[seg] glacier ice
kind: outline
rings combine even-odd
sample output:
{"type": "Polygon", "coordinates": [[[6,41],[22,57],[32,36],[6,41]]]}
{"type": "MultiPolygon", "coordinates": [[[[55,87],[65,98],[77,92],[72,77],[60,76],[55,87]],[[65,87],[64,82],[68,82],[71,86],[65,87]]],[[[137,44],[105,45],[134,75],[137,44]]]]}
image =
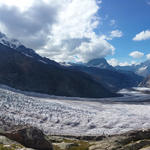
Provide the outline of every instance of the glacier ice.
{"type": "Polygon", "coordinates": [[[148,100],[150,95],[134,96],[127,96],[122,98],[96,99],[67,98],[63,97],[59,97],[44,95],[28,93],[29,92],[22,92],[18,90],[14,90],[1,86],[0,87],[0,125],[3,126],[3,122],[7,122],[13,125],[30,125],[35,126],[43,130],[46,134],[63,135],[94,135],[111,134],[122,133],[130,130],[139,129],[144,129],[150,127],[150,102],[142,103],[140,102],[136,103],[135,100],[141,99],[143,98],[148,100]],[[133,99],[134,99],[134,103],[127,103],[121,102],[122,100],[128,102],[133,99]]]}

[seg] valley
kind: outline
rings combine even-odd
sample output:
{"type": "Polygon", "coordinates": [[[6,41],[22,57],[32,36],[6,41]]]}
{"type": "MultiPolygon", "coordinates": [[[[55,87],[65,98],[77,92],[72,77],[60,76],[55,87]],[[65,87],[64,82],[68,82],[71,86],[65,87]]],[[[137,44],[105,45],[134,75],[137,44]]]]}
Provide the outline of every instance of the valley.
{"type": "Polygon", "coordinates": [[[10,88],[6,86],[1,85],[0,90],[0,114],[1,112],[0,121],[0,127],[6,130],[10,129],[14,126],[22,126],[29,125],[41,129],[45,134],[56,135],[80,135],[84,136],[89,135],[104,135],[102,134],[110,135],[124,133],[128,131],[141,129],[145,129],[149,128],[150,124],[150,115],[149,117],[150,109],[150,101],[149,97],[150,95],[135,91],[122,90],[121,92],[127,95],[123,97],[113,98],[92,99],[82,98],[72,98],[52,96],[34,93],[28,92],[24,92],[10,88]]]}
{"type": "Polygon", "coordinates": [[[150,5],[150,0],[143,0],[135,1],[127,0],[123,1],[119,0],[36,0],[0,0],[0,150],[150,150],[150,41],[150,5]]]}

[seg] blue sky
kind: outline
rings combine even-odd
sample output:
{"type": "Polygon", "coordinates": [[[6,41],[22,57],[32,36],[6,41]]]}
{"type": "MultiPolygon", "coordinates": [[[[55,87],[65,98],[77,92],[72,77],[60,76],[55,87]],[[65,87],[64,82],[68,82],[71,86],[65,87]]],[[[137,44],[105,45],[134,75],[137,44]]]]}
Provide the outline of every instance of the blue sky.
{"type": "Polygon", "coordinates": [[[87,62],[90,60],[97,58],[106,57],[110,64],[115,65],[131,65],[131,63],[137,63],[150,58],[150,0],[37,0],[0,0],[0,31],[4,33],[9,37],[17,39],[26,46],[32,48],[41,55],[60,62],[64,61],[69,62],[87,62]]]}
{"type": "Polygon", "coordinates": [[[114,58],[115,58],[120,61],[132,61],[134,60],[138,62],[143,60],[147,57],[143,57],[138,59],[134,59],[128,55],[133,51],[139,51],[144,53],[145,55],[150,53],[150,39],[146,40],[138,41],[134,41],[132,40],[133,38],[136,34],[146,30],[150,29],[150,5],[149,5],[147,0],[104,0],[102,3],[101,8],[98,13],[101,17],[103,22],[97,29],[96,32],[102,34],[102,33],[107,34],[109,31],[118,29],[122,31],[124,35],[120,38],[116,38],[110,41],[109,41],[116,49],[115,54],[112,56],[107,56],[107,59],[114,58]],[[114,25],[110,25],[110,20],[115,20],[115,21],[114,25]]]}

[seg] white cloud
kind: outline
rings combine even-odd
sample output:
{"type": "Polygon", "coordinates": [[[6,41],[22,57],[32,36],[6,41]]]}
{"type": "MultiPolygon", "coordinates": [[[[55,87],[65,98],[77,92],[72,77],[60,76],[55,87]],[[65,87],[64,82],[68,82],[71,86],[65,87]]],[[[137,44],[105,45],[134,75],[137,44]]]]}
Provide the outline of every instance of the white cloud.
{"type": "Polygon", "coordinates": [[[12,7],[10,6],[14,6],[18,8],[22,11],[23,11],[27,10],[31,5],[32,7],[32,5],[34,1],[35,0],[7,0],[3,1],[5,0],[0,0],[0,4],[2,7],[5,3],[6,5],[12,7]]]}
{"type": "Polygon", "coordinates": [[[119,65],[119,61],[117,59],[113,58],[109,60],[106,61],[111,65],[114,66],[118,66],[119,65]]]}
{"type": "Polygon", "coordinates": [[[110,32],[109,31],[109,35],[104,35],[100,36],[104,38],[103,39],[107,40],[111,40],[115,38],[119,38],[123,36],[123,32],[117,29],[118,30],[114,30],[110,32]]]}
{"type": "Polygon", "coordinates": [[[115,67],[116,66],[128,66],[132,64],[128,62],[119,62],[117,59],[113,58],[109,60],[108,59],[108,63],[113,66],[115,67]]]}
{"type": "Polygon", "coordinates": [[[139,51],[134,51],[132,52],[128,55],[134,58],[140,58],[144,56],[144,53],[143,53],[139,51]]]}
{"type": "Polygon", "coordinates": [[[117,59],[113,58],[109,60],[107,60],[109,64],[115,67],[116,66],[126,66],[137,65],[138,63],[134,61],[128,62],[127,61],[123,62],[119,62],[117,59]]]}
{"type": "Polygon", "coordinates": [[[118,38],[123,36],[123,35],[122,31],[118,30],[114,30],[110,32],[110,37],[113,38],[117,37],[118,38]]]}
{"type": "Polygon", "coordinates": [[[127,62],[121,62],[120,61],[119,66],[131,66],[133,64],[131,63],[130,63],[126,61],[127,62]]]}
{"type": "Polygon", "coordinates": [[[137,34],[133,39],[135,41],[140,41],[150,39],[150,30],[145,30],[147,31],[143,31],[137,34]]]}
{"type": "Polygon", "coordinates": [[[34,2],[34,4],[24,11],[20,10],[20,7],[15,6],[3,5],[0,2],[0,29],[5,33],[9,36],[13,38],[16,38],[21,41],[21,42],[27,46],[35,49],[40,48],[46,44],[47,43],[48,35],[51,34],[52,27],[57,21],[58,13],[57,6],[45,3],[45,2],[39,0],[39,1],[34,2]]]}
{"type": "Polygon", "coordinates": [[[100,58],[106,56],[108,54],[113,54],[115,49],[114,47],[105,40],[100,38],[101,37],[94,37],[96,38],[92,38],[90,42],[83,42],[77,49],[77,56],[79,60],[80,61],[85,62],[91,60],[89,59],[100,58]]]}
{"type": "Polygon", "coordinates": [[[150,54],[147,54],[146,56],[149,61],[150,59],[150,54]]]}
{"type": "MultiPolygon", "coordinates": [[[[39,0],[38,2],[35,0],[31,3],[23,4],[22,8],[16,3],[20,0],[16,0],[15,6],[13,5],[11,0],[6,0],[7,3],[1,0],[0,3],[0,15],[0,26],[3,31],[12,36],[19,39],[28,46],[32,48],[36,48],[38,52],[42,55],[58,61],[73,61],[71,60],[80,61],[87,61],[94,58],[100,57],[104,57],[109,54],[113,53],[115,49],[107,40],[97,35],[94,31],[100,23],[100,19],[97,14],[100,7],[102,0],[95,1],[97,0],[61,0],[39,0]],[[2,6],[2,2],[3,3],[7,4],[7,7],[2,6]]],[[[119,33],[115,35],[112,36],[120,36],[119,33]]]]}
{"type": "Polygon", "coordinates": [[[134,65],[138,65],[142,62],[131,61],[131,63],[129,64],[134,65]]]}

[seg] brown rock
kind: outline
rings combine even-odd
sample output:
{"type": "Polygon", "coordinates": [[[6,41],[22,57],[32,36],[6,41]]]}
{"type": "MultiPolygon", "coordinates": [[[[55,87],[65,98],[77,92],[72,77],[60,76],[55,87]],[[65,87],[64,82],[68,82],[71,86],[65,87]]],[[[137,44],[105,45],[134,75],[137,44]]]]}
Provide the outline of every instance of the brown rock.
{"type": "Polygon", "coordinates": [[[18,142],[25,146],[25,147],[32,148],[40,150],[53,150],[52,144],[48,141],[46,139],[42,131],[36,128],[32,127],[26,127],[24,128],[12,131],[6,132],[4,135],[10,139],[18,142]]]}

